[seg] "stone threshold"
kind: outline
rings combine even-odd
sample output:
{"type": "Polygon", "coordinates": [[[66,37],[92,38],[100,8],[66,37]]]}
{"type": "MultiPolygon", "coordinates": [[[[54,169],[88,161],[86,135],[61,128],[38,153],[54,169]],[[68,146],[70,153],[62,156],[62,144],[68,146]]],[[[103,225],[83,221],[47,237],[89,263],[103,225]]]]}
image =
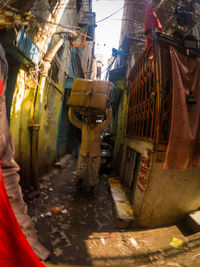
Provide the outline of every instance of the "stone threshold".
{"type": "Polygon", "coordinates": [[[109,178],[108,181],[110,187],[111,193],[115,208],[116,216],[116,226],[119,228],[124,229],[129,227],[133,221],[134,219],[134,213],[131,205],[129,200],[128,200],[126,196],[125,191],[119,180],[116,178],[109,178]]]}

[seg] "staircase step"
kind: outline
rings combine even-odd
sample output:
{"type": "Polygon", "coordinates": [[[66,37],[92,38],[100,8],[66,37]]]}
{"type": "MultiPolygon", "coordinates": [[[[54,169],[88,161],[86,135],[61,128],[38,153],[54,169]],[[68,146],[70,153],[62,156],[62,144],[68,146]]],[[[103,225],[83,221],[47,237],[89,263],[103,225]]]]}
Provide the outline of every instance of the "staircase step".
{"type": "Polygon", "coordinates": [[[110,184],[111,193],[115,207],[116,215],[116,226],[123,229],[129,227],[130,223],[133,221],[134,217],[134,213],[131,205],[129,201],[126,196],[125,192],[122,186],[117,178],[109,178],[108,180],[109,186],[110,184]]]}

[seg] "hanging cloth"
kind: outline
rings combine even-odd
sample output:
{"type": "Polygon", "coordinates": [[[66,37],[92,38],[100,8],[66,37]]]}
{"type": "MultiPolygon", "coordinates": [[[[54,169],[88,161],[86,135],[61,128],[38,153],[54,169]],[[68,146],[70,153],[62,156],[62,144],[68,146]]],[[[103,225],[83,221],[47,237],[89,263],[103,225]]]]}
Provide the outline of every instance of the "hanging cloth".
{"type": "Polygon", "coordinates": [[[146,42],[147,50],[151,52],[150,53],[149,59],[153,59],[153,54],[154,52],[152,47],[153,43],[153,41],[155,42],[154,38],[155,40],[156,36],[155,29],[158,28],[156,29],[162,30],[162,26],[155,12],[154,12],[152,7],[148,0],[146,2],[145,19],[145,27],[144,31],[146,36],[146,42]]]}
{"type": "Polygon", "coordinates": [[[170,48],[172,71],[172,113],[170,135],[165,159],[163,169],[171,169],[184,170],[192,168],[200,168],[200,74],[200,61],[199,57],[193,58],[178,52],[172,45],[170,48]],[[198,104],[190,105],[186,103],[186,97],[190,92],[191,90],[198,104]]]}

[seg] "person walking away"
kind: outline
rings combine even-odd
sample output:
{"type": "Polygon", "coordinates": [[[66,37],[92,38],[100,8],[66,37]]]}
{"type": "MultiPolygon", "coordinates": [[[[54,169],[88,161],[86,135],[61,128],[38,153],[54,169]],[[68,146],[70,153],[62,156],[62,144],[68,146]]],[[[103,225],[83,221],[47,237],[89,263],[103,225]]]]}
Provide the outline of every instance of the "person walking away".
{"type": "Polygon", "coordinates": [[[72,124],[81,129],[82,135],[82,139],[77,164],[77,168],[76,177],[78,180],[80,185],[85,178],[91,187],[91,192],[93,192],[94,186],[98,184],[99,178],[99,172],[101,161],[101,135],[103,131],[107,129],[110,125],[112,121],[112,111],[111,107],[107,108],[106,115],[106,120],[97,124],[95,116],[91,113],[89,113],[88,120],[87,122],[78,120],[73,111],[73,107],[69,107],[69,118],[72,124]]]}

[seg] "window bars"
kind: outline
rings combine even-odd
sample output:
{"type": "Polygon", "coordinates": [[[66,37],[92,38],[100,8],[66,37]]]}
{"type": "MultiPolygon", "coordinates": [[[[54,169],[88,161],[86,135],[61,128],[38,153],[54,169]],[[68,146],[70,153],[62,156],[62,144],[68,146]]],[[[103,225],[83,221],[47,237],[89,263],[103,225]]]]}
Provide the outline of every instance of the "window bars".
{"type": "Polygon", "coordinates": [[[158,135],[159,143],[168,143],[170,125],[171,113],[171,63],[169,51],[169,44],[159,40],[159,47],[158,51],[160,51],[155,60],[149,60],[149,53],[145,51],[131,71],[129,78],[128,112],[126,130],[126,137],[133,137],[146,140],[156,141],[156,136],[158,135]],[[155,83],[159,82],[159,86],[155,83]],[[155,131],[159,128],[159,132],[155,131]],[[158,64],[156,68],[155,61],[157,65],[158,64]],[[159,93],[159,99],[157,98],[159,93]]]}
{"type": "Polygon", "coordinates": [[[156,97],[156,89],[155,70],[154,61],[149,59],[149,54],[146,50],[132,70],[129,79],[129,90],[128,107],[127,130],[127,136],[130,137],[138,137],[138,138],[154,140],[155,134],[155,119],[156,97]]]}

